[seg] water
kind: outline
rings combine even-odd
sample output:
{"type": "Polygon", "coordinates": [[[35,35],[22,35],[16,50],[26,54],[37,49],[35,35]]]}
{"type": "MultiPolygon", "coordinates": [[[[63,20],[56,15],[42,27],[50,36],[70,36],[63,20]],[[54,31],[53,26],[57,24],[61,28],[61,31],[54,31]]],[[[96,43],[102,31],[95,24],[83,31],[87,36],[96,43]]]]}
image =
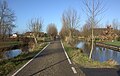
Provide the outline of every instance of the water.
{"type": "MultiPolygon", "coordinates": [[[[110,59],[114,60],[118,62],[119,65],[120,63],[120,52],[112,50],[105,48],[94,46],[93,52],[92,55],[92,59],[98,61],[102,62],[106,61],[110,59]]],[[[90,48],[91,48],[89,43],[81,42],[77,45],[78,48],[82,48],[85,54],[86,53],[88,56],[90,52],[90,48]]]]}
{"type": "Polygon", "coordinates": [[[20,49],[16,49],[14,50],[6,51],[4,54],[6,59],[15,57],[22,53],[22,50],[20,49]]]}

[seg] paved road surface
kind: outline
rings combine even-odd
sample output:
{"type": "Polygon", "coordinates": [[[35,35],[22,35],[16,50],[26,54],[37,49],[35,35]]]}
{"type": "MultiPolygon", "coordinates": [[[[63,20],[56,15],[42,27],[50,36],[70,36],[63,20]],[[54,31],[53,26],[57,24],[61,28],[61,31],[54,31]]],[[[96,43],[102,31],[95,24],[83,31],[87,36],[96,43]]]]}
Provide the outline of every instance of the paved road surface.
{"type": "Polygon", "coordinates": [[[73,67],[73,64],[69,64],[68,60],[65,54],[61,44],[60,41],[52,41],[54,42],[50,43],[48,47],[33,60],[25,67],[19,72],[14,76],[79,76],[78,73],[74,73],[73,71],[75,69],[70,67],[73,67]]]}
{"type": "Polygon", "coordinates": [[[82,68],[80,69],[84,72],[85,76],[120,76],[120,74],[118,73],[120,73],[117,69],[111,68],[82,68]]]}

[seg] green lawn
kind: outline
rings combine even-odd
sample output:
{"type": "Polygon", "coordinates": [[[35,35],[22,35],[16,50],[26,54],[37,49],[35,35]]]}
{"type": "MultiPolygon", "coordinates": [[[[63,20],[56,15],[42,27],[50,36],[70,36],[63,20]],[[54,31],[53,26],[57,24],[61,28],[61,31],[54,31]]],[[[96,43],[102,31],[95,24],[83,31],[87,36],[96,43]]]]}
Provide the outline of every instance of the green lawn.
{"type": "Polygon", "coordinates": [[[111,45],[120,46],[120,41],[116,41],[112,42],[103,42],[106,44],[111,45]]]}

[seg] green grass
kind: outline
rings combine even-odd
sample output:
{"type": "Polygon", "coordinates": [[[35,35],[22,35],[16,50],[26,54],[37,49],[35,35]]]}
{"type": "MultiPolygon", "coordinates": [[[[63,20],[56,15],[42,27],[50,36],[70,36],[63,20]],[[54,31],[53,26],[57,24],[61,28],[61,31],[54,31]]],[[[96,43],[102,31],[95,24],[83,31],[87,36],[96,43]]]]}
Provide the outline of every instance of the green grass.
{"type": "Polygon", "coordinates": [[[37,47],[38,48],[34,51],[26,53],[23,53],[16,57],[11,59],[5,60],[0,61],[0,76],[6,76],[7,75],[12,71],[19,68],[23,65],[34,56],[47,44],[44,44],[44,45],[37,47]]]}
{"type": "Polygon", "coordinates": [[[102,62],[104,63],[98,61],[94,61],[91,59],[89,59],[89,58],[86,54],[82,53],[82,50],[77,48],[70,47],[70,46],[64,43],[64,45],[65,49],[68,54],[70,58],[74,63],[78,64],[82,67],[87,68],[109,68],[114,67],[114,64],[110,64],[106,62],[102,62]]]}
{"type": "Polygon", "coordinates": [[[112,42],[104,42],[104,43],[109,45],[120,46],[120,41],[116,41],[112,42]]]}
{"type": "Polygon", "coordinates": [[[0,47],[7,47],[16,45],[23,44],[22,42],[14,41],[10,42],[0,42],[0,47]]]}

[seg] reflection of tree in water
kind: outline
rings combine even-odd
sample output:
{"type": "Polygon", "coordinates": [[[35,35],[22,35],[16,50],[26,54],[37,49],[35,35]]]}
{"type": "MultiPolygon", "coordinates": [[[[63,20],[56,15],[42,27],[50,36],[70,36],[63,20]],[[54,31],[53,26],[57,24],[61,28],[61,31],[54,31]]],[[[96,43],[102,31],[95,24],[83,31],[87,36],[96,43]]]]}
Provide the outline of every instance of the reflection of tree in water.
{"type": "Polygon", "coordinates": [[[105,59],[106,60],[112,59],[112,51],[108,49],[105,50],[105,56],[106,54],[105,59]]]}
{"type": "Polygon", "coordinates": [[[0,52],[0,59],[4,59],[5,57],[5,59],[10,57],[10,55],[12,55],[10,51],[3,51],[5,52],[0,52]]]}
{"type": "Polygon", "coordinates": [[[103,50],[103,48],[99,47],[97,47],[100,52],[104,51],[103,50]]]}
{"type": "Polygon", "coordinates": [[[91,46],[90,47],[90,43],[79,41],[81,42],[76,43],[77,45],[75,46],[79,45],[77,46],[82,49],[85,54],[89,55],[91,46]]]}
{"type": "Polygon", "coordinates": [[[80,41],[76,39],[75,38],[72,42],[71,46],[76,47],[80,42],[80,41]]]}
{"type": "MultiPolygon", "coordinates": [[[[112,59],[116,61],[120,64],[120,58],[119,60],[120,56],[120,52],[112,50],[106,48],[95,46],[94,47],[93,54],[92,55],[92,59],[95,60],[102,62],[106,61],[110,59],[112,59]]],[[[88,55],[89,55],[91,46],[91,44],[86,42],[79,42],[78,44],[79,46],[78,47],[84,50],[83,51],[83,52],[88,55]]]]}
{"type": "Polygon", "coordinates": [[[102,58],[100,56],[101,54],[99,50],[101,50],[97,47],[96,46],[93,50],[92,59],[96,60],[100,60],[102,58]]]}
{"type": "Polygon", "coordinates": [[[84,51],[88,56],[90,52],[91,44],[86,42],[85,42],[83,48],[84,51]]]}
{"type": "Polygon", "coordinates": [[[114,51],[113,53],[112,51],[112,56],[110,56],[114,59],[118,58],[117,57],[117,53],[114,51]]]}
{"type": "Polygon", "coordinates": [[[116,51],[114,51],[113,50],[112,59],[118,62],[119,64],[120,62],[120,58],[119,60],[120,56],[120,52],[116,51]]]}
{"type": "Polygon", "coordinates": [[[6,58],[10,58],[11,55],[12,57],[12,55],[11,51],[6,51],[5,56],[6,54],[6,58]]]}
{"type": "Polygon", "coordinates": [[[96,47],[96,49],[100,55],[101,57],[105,51],[104,52],[104,48],[100,47],[96,47]]]}
{"type": "Polygon", "coordinates": [[[116,54],[117,57],[116,60],[117,60],[119,64],[120,62],[120,58],[119,60],[120,56],[120,52],[116,52],[117,56],[116,54]]]}

